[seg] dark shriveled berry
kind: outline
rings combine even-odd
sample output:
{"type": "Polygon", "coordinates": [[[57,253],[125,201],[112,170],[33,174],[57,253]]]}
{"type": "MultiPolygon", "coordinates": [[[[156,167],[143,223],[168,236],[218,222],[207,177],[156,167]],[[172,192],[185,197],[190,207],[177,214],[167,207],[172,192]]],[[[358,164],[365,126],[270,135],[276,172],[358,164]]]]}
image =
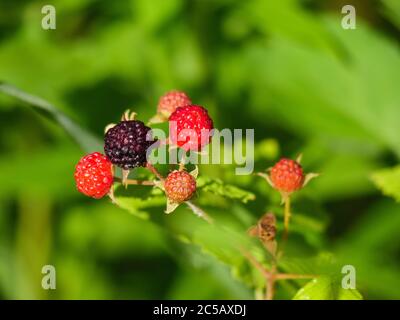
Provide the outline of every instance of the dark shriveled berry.
{"type": "Polygon", "coordinates": [[[118,124],[107,131],[105,135],[105,144],[104,149],[107,156],[113,164],[123,169],[127,170],[146,165],[147,161],[146,156],[148,148],[153,144],[155,140],[151,138],[151,129],[143,124],[145,123],[138,120],[131,120],[127,121],[122,121],[118,124]]]}

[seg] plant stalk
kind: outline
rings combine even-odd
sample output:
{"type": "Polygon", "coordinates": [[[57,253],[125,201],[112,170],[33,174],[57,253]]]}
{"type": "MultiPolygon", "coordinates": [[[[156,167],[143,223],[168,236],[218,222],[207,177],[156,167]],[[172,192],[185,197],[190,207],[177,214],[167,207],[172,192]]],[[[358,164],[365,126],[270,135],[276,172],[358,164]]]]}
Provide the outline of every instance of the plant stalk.
{"type": "Polygon", "coordinates": [[[291,213],[291,207],[290,196],[288,196],[285,198],[284,209],[284,226],[283,241],[286,241],[288,237],[289,229],[289,225],[291,213]]]}
{"type": "MultiPolygon", "coordinates": [[[[124,182],[124,184],[129,185],[139,185],[154,186],[154,182],[150,180],[144,180],[130,179],[126,179],[124,182]]],[[[114,181],[117,182],[122,182],[122,179],[118,177],[114,177],[114,181]]]]}
{"type": "Polygon", "coordinates": [[[146,167],[146,168],[154,174],[159,180],[163,181],[165,180],[164,178],[153,165],[149,162],[147,162],[146,167]]]}
{"type": "Polygon", "coordinates": [[[197,206],[190,201],[185,201],[186,205],[192,210],[194,214],[203,219],[209,223],[212,224],[213,222],[212,218],[202,209],[197,206]]]}

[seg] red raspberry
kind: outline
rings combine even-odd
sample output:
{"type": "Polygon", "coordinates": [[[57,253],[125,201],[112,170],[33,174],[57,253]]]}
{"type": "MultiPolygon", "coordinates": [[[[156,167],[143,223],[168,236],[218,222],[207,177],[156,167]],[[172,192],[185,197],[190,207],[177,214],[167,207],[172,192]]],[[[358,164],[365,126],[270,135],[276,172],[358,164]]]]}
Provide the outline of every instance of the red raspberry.
{"type": "Polygon", "coordinates": [[[184,92],[174,90],[169,92],[168,92],[159,99],[158,107],[157,108],[157,112],[163,115],[167,118],[175,111],[177,107],[181,107],[185,106],[193,104],[192,103],[190,99],[184,92]]]}
{"type": "Polygon", "coordinates": [[[211,131],[213,128],[213,122],[209,115],[207,110],[201,106],[195,105],[190,105],[183,107],[178,107],[171,115],[169,119],[170,133],[170,140],[171,144],[181,147],[187,151],[190,150],[200,151],[202,147],[209,143],[212,135],[211,131]]]}
{"type": "Polygon", "coordinates": [[[168,198],[174,202],[179,203],[189,200],[192,197],[196,190],[196,180],[192,175],[185,171],[179,171],[175,170],[169,174],[165,180],[164,187],[168,198]]]}
{"type": "Polygon", "coordinates": [[[85,156],[80,159],[76,166],[74,176],[78,191],[90,197],[97,199],[101,198],[108,193],[113,183],[112,164],[109,159],[102,154],[97,152],[85,156]]]}
{"type": "Polygon", "coordinates": [[[302,188],[305,179],[301,165],[297,162],[293,160],[283,158],[272,168],[270,174],[270,178],[275,188],[280,191],[289,193],[293,192],[302,188]]]}

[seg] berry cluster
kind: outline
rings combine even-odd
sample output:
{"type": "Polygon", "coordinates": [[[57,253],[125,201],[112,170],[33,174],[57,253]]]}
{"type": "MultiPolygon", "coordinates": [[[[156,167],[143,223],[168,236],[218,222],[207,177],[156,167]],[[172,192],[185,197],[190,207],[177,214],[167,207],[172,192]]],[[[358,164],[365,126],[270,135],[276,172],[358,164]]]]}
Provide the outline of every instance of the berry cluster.
{"type": "MultiPolygon", "coordinates": [[[[104,139],[104,149],[105,155],[95,152],[82,157],[76,166],[74,175],[78,191],[90,197],[97,199],[101,198],[108,194],[113,201],[113,181],[121,181],[125,187],[130,184],[150,185],[162,189],[167,197],[167,203],[165,213],[172,213],[180,204],[184,203],[198,216],[210,223],[214,222],[202,209],[193,204],[191,200],[196,192],[197,186],[196,180],[198,172],[197,166],[192,172],[186,172],[183,160],[179,166],[179,170],[172,170],[165,179],[148,161],[147,157],[156,141],[152,136],[151,128],[147,126],[141,121],[135,119],[135,114],[127,111],[118,124],[111,124],[106,127],[104,139]],[[151,181],[128,180],[129,171],[139,167],[145,167],[158,178],[151,181]],[[122,169],[122,179],[113,177],[114,165],[122,169]]],[[[193,104],[191,100],[185,93],[178,91],[171,91],[160,98],[157,108],[157,114],[150,119],[149,124],[169,121],[169,136],[166,142],[175,147],[181,148],[186,152],[190,151],[199,152],[205,146],[210,143],[213,131],[213,121],[204,107],[193,104]]],[[[266,179],[269,184],[281,194],[284,205],[284,220],[283,241],[287,240],[291,213],[290,205],[292,193],[301,189],[318,174],[309,173],[305,175],[300,164],[301,155],[295,160],[283,158],[265,173],[257,173],[266,179]]],[[[249,229],[248,234],[259,238],[266,249],[274,259],[274,265],[268,271],[245,251],[244,255],[258,268],[263,268],[266,279],[266,299],[272,299],[274,283],[283,274],[277,273],[276,264],[282,252],[278,252],[279,247],[276,240],[277,232],[277,227],[275,215],[269,211],[260,219],[256,225],[249,229]]],[[[284,274],[286,279],[297,278],[297,275],[284,274]]]]}
{"type": "MultiPolygon", "coordinates": [[[[122,181],[125,185],[138,183],[157,186],[164,190],[170,204],[176,206],[183,202],[190,200],[196,191],[196,179],[197,173],[188,173],[182,168],[173,171],[164,179],[146,159],[156,140],[152,138],[151,129],[141,121],[135,119],[135,114],[126,112],[118,124],[111,124],[107,126],[104,138],[104,148],[105,156],[97,152],[87,155],[78,162],[75,171],[75,180],[78,191],[88,196],[98,199],[108,194],[112,197],[112,184],[117,179],[113,177],[113,166],[121,167],[123,175],[122,181]],[[138,167],[146,167],[160,179],[156,181],[144,181],[131,180],[127,178],[129,171],[138,167]]],[[[190,99],[185,93],[178,91],[171,91],[160,98],[156,115],[150,122],[155,119],[159,122],[169,120],[170,128],[177,124],[170,133],[168,142],[174,146],[181,147],[186,151],[191,150],[199,151],[204,146],[210,142],[211,134],[213,127],[213,122],[205,108],[197,105],[193,105],[190,99]],[[208,130],[206,134],[202,132],[208,130]],[[194,135],[194,139],[189,138],[194,135]]]]}

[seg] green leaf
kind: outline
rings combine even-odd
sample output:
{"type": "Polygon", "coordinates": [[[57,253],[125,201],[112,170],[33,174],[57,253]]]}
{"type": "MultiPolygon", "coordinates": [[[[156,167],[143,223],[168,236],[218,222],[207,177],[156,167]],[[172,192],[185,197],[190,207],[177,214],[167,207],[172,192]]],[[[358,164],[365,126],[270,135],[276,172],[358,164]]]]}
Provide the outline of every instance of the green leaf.
{"type": "Polygon", "coordinates": [[[330,277],[325,276],[323,277],[315,278],[309,282],[302,288],[297,292],[293,299],[294,300],[362,300],[361,294],[355,289],[343,289],[339,283],[335,281],[330,277]]]}
{"type": "MultiPolygon", "coordinates": [[[[142,219],[149,219],[148,209],[156,207],[166,206],[166,201],[165,197],[160,189],[144,186],[137,186],[125,188],[120,184],[115,187],[114,193],[115,203],[120,207],[126,210],[130,213],[142,219]]],[[[159,210],[160,215],[164,215],[163,210],[159,210]]]]}
{"type": "MultiPolygon", "coordinates": [[[[210,224],[197,217],[183,206],[180,206],[175,212],[169,215],[164,214],[165,220],[165,225],[167,225],[171,234],[181,241],[197,246],[201,252],[213,257],[222,263],[229,267],[233,276],[252,287],[259,286],[260,276],[259,271],[250,266],[243,255],[242,250],[246,250],[250,252],[262,262],[267,262],[263,249],[259,245],[255,245],[255,241],[247,236],[246,229],[232,226],[228,227],[227,224],[221,223],[210,224]]],[[[207,212],[211,216],[213,212],[207,212]]]]}
{"type": "Polygon", "coordinates": [[[377,203],[369,205],[368,209],[354,226],[338,241],[335,253],[339,265],[351,264],[356,267],[357,275],[357,282],[371,298],[378,297],[385,299],[396,299],[400,294],[400,280],[398,274],[399,266],[399,262],[397,258],[398,247],[398,231],[400,228],[400,205],[389,199],[383,199],[377,203]]]}
{"type": "Polygon", "coordinates": [[[398,201],[400,201],[400,165],[393,168],[390,168],[379,170],[372,174],[371,178],[375,184],[385,195],[390,196],[394,198],[398,201]]]}
{"type": "Polygon", "coordinates": [[[202,176],[197,179],[197,185],[198,189],[225,197],[231,199],[240,201],[244,203],[255,199],[255,195],[248,191],[244,190],[232,185],[226,184],[219,179],[215,179],[207,177],[202,176]]]}
{"type": "MultiPolygon", "coordinates": [[[[210,224],[197,216],[186,206],[182,205],[169,214],[163,213],[167,202],[166,198],[161,189],[147,186],[129,186],[126,188],[119,184],[114,191],[115,203],[120,207],[128,211],[132,214],[142,219],[149,219],[171,235],[180,242],[193,245],[197,247],[204,253],[215,258],[220,262],[228,266],[234,276],[250,286],[254,286],[259,280],[259,276],[258,271],[253,272],[240,250],[246,248],[249,250],[257,250],[258,246],[254,246],[253,239],[248,238],[246,233],[247,227],[237,226],[232,225],[230,222],[236,218],[229,216],[223,221],[217,220],[220,223],[210,224]]],[[[207,213],[214,217],[214,211],[210,212],[206,209],[207,213]]]]}
{"type": "Polygon", "coordinates": [[[396,0],[382,0],[382,5],[384,6],[383,11],[384,14],[396,25],[399,30],[400,28],[400,2],[396,0]]]}
{"type": "Polygon", "coordinates": [[[80,145],[82,149],[89,153],[90,152],[99,151],[103,150],[101,141],[89,132],[80,126],[50,103],[40,98],[27,93],[11,85],[0,82],[0,92],[10,96],[12,96],[30,105],[33,109],[50,118],[62,126],[69,135],[80,145]]]}
{"type": "MultiPolygon", "coordinates": [[[[239,278],[252,285],[253,281],[253,276],[245,262],[244,258],[239,251],[238,239],[247,237],[244,229],[239,232],[229,228],[225,229],[217,226],[211,226],[196,217],[184,206],[177,212],[167,215],[162,211],[166,204],[166,198],[161,189],[144,186],[130,186],[126,188],[118,183],[114,188],[114,200],[116,205],[141,219],[151,219],[156,224],[162,227],[167,223],[169,224],[169,232],[181,241],[197,246],[204,252],[209,254],[230,267],[233,273],[239,278]]],[[[87,151],[102,150],[100,141],[78,125],[48,102],[24,92],[8,84],[0,84],[0,91],[10,96],[15,97],[31,106],[37,111],[43,114],[60,125],[78,142],[81,147],[87,151]]],[[[255,198],[254,194],[231,185],[225,184],[220,180],[203,177],[198,181],[198,187],[204,191],[213,193],[231,199],[238,200],[244,203],[255,198]]],[[[240,245],[246,245],[243,238],[240,245]]]]}
{"type": "Polygon", "coordinates": [[[73,168],[80,156],[79,148],[75,146],[62,145],[55,147],[42,148],[34,152],[29,155],[29,165],[27,165],[27,159],[25,154],[7,154],[0,158],[0,168],[2,183],[0,183],[0,197],[1,201],[6,198],[27,190],[34,193],[45,194],[54,198],[61,199],[64,201],[72,197],[80,196],[75,186],[73,176],[73,168]]]}
{"type": "Polygon", "coordinates": [[[248,68],[253,70],[254,110],[254,116],[259,118],[261,113],[275,120],[280,119],[285,124],[285,128],[308,138],[317,137],[326,142],[340,144],[350,150],[365,148],[389,148],[400,157],[400,139],[397,120],[400,116],[400,112],[396,102],[399,98],[399,91],[395,85],[400,79],[396,68],[400,63],[398,49],[392,42],[361,23],[357,23],[357,32],[343,32],[338,18],[328,18],[320,22],[330,35],[328,39],[332,39],[331,45],[337,49],[334,58],[331,52],[308,45],[275,36],[270,37],[268,45],[256,44],[248,53],[248,68]],[[383,61],[378,65],[374,65],[371,61],[383,61]],[[380,123],[380,130],[376,130],[376,123],[380,123]],[[266,91],[266,95],[259,94],[266,91]]]}

